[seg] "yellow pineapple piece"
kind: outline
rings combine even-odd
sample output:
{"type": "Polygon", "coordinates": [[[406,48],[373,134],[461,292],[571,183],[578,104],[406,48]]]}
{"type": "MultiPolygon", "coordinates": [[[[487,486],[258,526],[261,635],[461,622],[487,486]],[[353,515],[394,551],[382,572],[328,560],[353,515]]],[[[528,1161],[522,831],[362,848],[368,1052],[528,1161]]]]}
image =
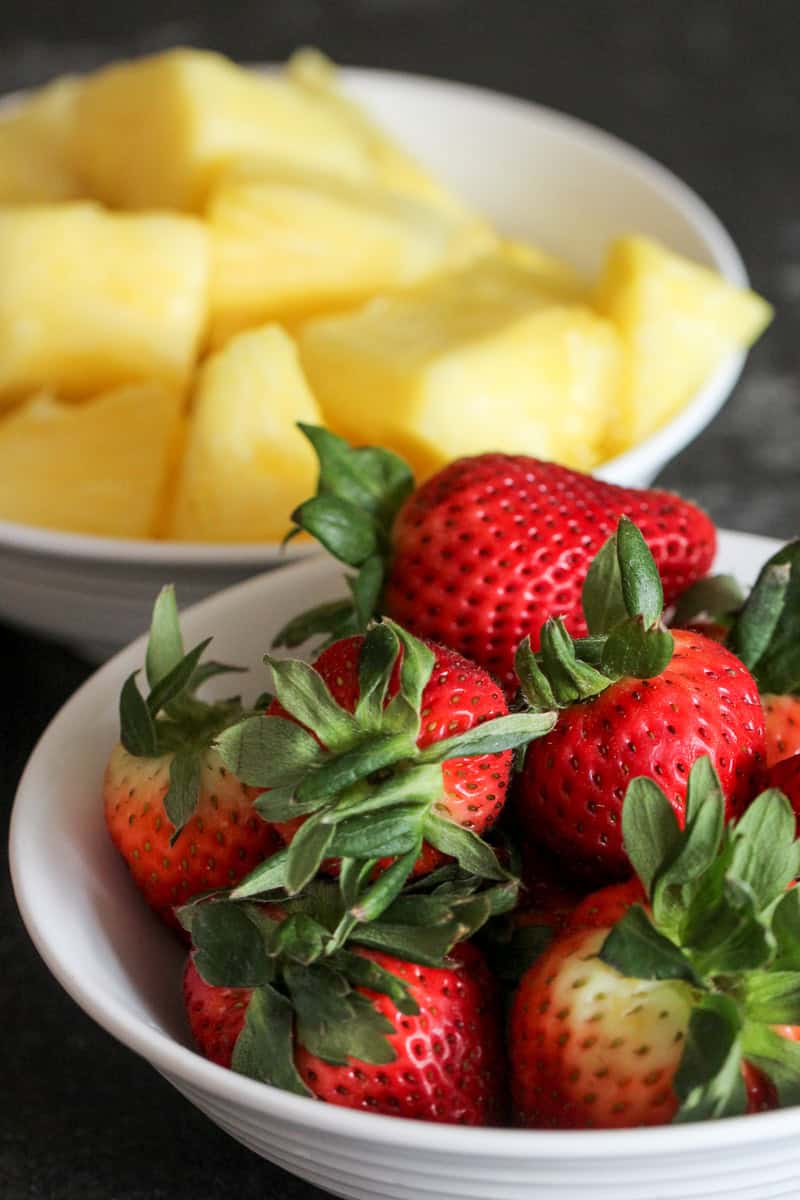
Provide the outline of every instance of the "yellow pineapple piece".
{"type": "Polygon", "coordinates": [[[56,201],[77,198],[84,193],[74,165],[72,149],[75,107],[80,84],[76,79],[62,78],[33,93],[19,105],[0,113],[0,204],[56,201]]]}
{"type": "Polygon", "coordinates": [[[210,297],[212,345],[220,345],[234,332],[271,320],[292,321],[304,316],[353,306],[379,291],[393,290],[416,281],[437,270],[465,262],[493,246],[497,238],[483,222],[451,216],[418,201],[371,187],[297,171],[272,172],[263,178],[240,169],[225,179],[213,196],[207,213],[212,237],[212,267],[210,297]]]}
{"type": "Polygon", "coordinates": [[[610,426],[608,452],[614,454],[645,438],[676,414],[732,352],[749,346],[763,330],[773,315],[770,306],[754,292],[733,286],[712,271],[674,253],[644,236],[625,236],[611,246],[596,292],[595,301],[598,311],[614,322],[624,341],[626,353],[617,417],[610,426]]]}
{"type": "Polygon", "coordinates": [[[294,341],[278,326],[273,325],[237,335],[225,348],[208,359],[198,375],[183,464],[169,534],[176,539],[213,542],[278,541],[288,532],[290,511],[315,490],[316,470],[314,454],[294,423],[300,421],[321,424],[320,411],[301,370],[294,341]]]}
{"type": "Polygon", "coordinates": [[[492,450],[525,453],[588,470],[598,461],[618,380],[621,348],[613,327],[585,306],[564,303],[542,289],[535,274],[499,255],[490,256],[471,266],[392,297],[376,298],[357,312],[310,321],[300,332],[301,359],[329,427],[358,443],[380,443],[406,456],[420,477],[428,475],[454,457],[492,450]]]}
{"type": "Polygon", "coordinates": [[[78,103],[77,161],[95,196],[112,205],[125,208],[166,207],[199,212],[216,177],[237,158],[258,156],[268,161],[310,168],[357,180],[375,176],[367,148],[328,104],[281,77],[259,75],[211,52],[179,49],[142,59],[115,64],[86,79],[78,103]]]}
{"type": "Polygon", "coordinates": [[[292,82],[309,93],[318,97],[336,111],[338,115],[366,145],[376,169],[378,182],[385,187],[441,208],[453,214],[467,215],[467,207],[407,152],[393,141],[367,114],[361,107],[350,99],[340,88],[337,68],[333,62],[315,48],[304,48],[292,55],[287,64],[286,73],[292,82]]]}
{"type": "Polygon", "coordinates": [[[120,383],[154,378],[174,387],[182,387],[193,364],[207,316],[208,245],[206,232],[200,221],[177,215],[113,215],[92,204],[7,207],[0,209],[0,408],[41,388],[51,390],[64,399],[82,398],[120,383]]]}
{"type": "Polygon", "coordinates": [[[588,282],[568,263],[530,243],[512,239],[506,239],[499,245],[499,253],[506,260],[528,272],[544,290],[566,301],[590,302],[590,288],[588,282]]]}
{"type": "Polygon", "coordinates": [[[109,391],[80,405],[64,404],[47,395],[37,395],[0,420],[0,518],[65,531],[126,538],[146,538],[155,535],[165,490],[174,459],[179,430],[181,401],[177,394],[157,384],[136,384],[109,391]]]}

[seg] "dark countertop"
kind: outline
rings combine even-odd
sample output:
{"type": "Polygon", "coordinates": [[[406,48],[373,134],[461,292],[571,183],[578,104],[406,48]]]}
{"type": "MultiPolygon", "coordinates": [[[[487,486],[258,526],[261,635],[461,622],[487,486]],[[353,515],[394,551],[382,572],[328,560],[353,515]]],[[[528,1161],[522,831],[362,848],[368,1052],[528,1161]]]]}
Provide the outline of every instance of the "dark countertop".
{"type": "MultiPolygon", "coordinates": [[[[79,0],[67,5],[38,0],[7,0],[0,18],[0,91],[41,82],[55,73],[88,68],[110,58],[182,42],[215,47],[241,59],[281,59],[299,44],[316,44],[342,62],[398,68],[463,80],[511,92],[575,114],[627,139],[666,164],[701,194],[726,224],[743,255],[755,286],[778,306],[777,320],[749,359],[743,378],[723,413],[696,443],[669,466],[661,479],[703,503],[721,525],[784,537],[800,532],[799,408],[800,226],[800,77],[797,72],[798,28],[795,0],[679,0],[655,5],[629,0],[309,0],[214,5],[209,1],[141,0],[134,6],[79,0]]],[[[324,1194],[256,1158],[213,1127],[152,1070],[92,1024],[50,978],[22,930],[4,869],[0,883],[0,1025],[4,1040],[0,1065],[0,1194],[4,1200],[226,1200],[316,1200],[324,1194]]],[[[0,627],[5,692],[0,711],[0,814],[6,823],[18,774],[44,725],[91,668],[68,653],[0,627]]]]}

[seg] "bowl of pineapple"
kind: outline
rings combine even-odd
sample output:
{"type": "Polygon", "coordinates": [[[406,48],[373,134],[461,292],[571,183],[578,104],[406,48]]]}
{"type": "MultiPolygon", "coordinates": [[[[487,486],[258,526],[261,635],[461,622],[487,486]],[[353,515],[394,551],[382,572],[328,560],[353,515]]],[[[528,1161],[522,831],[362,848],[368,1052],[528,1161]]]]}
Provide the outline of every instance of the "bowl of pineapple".
{"type": "Polygon", "coordinates": [[[605,133],[535,105],[467,86],[388,72],[334,68],[316,52],[302,51],[283,68],[246,69],[207,51],[180,49],[55,82],[6,104],[0,122],[0,618],[103,657],[145,628],[154,591],[169,578],[187,602],[309,550],[302,542],[280,545],[293,507],[316,489],[314,458],[295,423],[324,424],[355,442],[385,444],[407,457],[420,478],[460,455],[497,449],[550,458],[621,483],[644,484],[712,419],[737,379],[747,348],[769,321],[769,305],[748,290],[744,265],[722,225],[698,197],[658,164],[605,133]]]}

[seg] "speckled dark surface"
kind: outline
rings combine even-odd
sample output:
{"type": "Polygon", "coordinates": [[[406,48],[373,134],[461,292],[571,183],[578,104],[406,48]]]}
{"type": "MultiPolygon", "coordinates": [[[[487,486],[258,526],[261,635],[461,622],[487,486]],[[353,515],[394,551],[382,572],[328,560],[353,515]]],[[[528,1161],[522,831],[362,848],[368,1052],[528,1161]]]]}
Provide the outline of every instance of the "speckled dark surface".
{"type": "MultiPolygon", "coordinates": [[[[412,70],[486,85],[552,105],[613,131],[656,156],[694,187],[719,214],[742,251],[755,286],[777,305],[778,319],[752,355],[734,396],[714,424],[666,470],[662,480],[699,500],[726,526],[785,537],[800,531],[800,90],[797,13],[795,0],[673,0],[665,4],[635,0],[294,0],[212,5],[211,0],[144,0],[121,4],[6,0],[0,16],[0,91],[37,83],[58,72],[88,68],[115,56],[181,43],[205,44],[244,59],[282,58],[299,44],[316,43],[340,61],[412,70]]],[[[313,1200],[323,1194],[262,1162],[210,1125],[149,1068],[92,1025],[49,977],[21,929],[4,869],[0,889],[0,1090],[0,1197],[13,1200],[313,1200]]],[[[18,774],[43,725],[90,670],[74,657],[0,627],[4,688],[0,711],[0,812],[6,821],[18,774]]]]}

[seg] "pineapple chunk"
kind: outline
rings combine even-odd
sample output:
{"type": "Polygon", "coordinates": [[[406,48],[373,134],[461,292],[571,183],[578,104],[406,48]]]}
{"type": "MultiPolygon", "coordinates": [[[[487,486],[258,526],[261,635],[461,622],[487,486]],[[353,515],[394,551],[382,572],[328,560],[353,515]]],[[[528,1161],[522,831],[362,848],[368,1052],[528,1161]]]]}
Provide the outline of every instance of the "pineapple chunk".
{"type": "Polygon", "coordinates": [[[63,78],[36,92],[21,104],[0,115],[0,203],[5,204],[67,200],[79,197],[84,192],[72,161],[72,140],[74,133],[74,115],[79,86],[78,80],[63,78]]]}
{"type": "Polygon", "coordinates": [[[304,377],[292,339],[277,325],[240,334],[204,364],[198,379],[181,477],[178,485],[170,536],[178,539],[214,542],[274,541],[281,539],[288,530],[291,511],[316,488],[315,456],[294,422],[321,423],[320,411],[304,377]]]}
{"type": "Polygon", "coordinates": [[[624,341],[626,352],[617,416],[610,424],[608,454],[613,454],[641,441],[675,415],[733,351],[749,346],[767,326],[773,312],[768,304],[753,292],[733,286],[712,271],[671,252],[643,236],[625,236],[612,244],[594,297],[598,311],[614,322],[624,341]]]}
{"type": "Polygon", "coordinates": [[[516,240],[505,240],[500,244],[499,253],[506,260],[530,273],[542,289],[565,301],[590,302],[590,289],[588,284],[569,263],[550,254],[532,244],[516,240]]]}
{"type": "Polygon", "coordinates": [[[324,101],[353,131],[366,145],[375,166],[378,182],[389,189],[443,209],[453,215],[468,216],[468,211],[461,201],[385,134],[357,104],[350,100],[340,88],[336,65],[316,49],[306,48],[293,54],[285,68],[289,79],[299,87],[324,101]]]}
{"type": "Polygon", "coordinates": [[[584,306],[564,304],[542,289],[536,275],[496,254],[471,266],[393,297],[377,298],[356,313],[317,319],[304,326],[300,335],[302,361],[330,428],[359,443],[379,443],[405,455],[422,478],[455,457],[491,450],[525,453],[588,470],[598,461],[617,384],[621,350],[614,328],[584,306]]]}
{"type": "Polygon", "coordinates": [[[213,346],[222,344],[233,333],[271,319],[294,321],[297,317],[354,306],[380,290],[392,290],[411,283],[443,267],[460,264],[492,247],[497,238],[483,222],[452,217],[417,201],[380,190],[308,173],[286,171],[253,178],[242,168],[225,180],[212,198],[208,214],[212,237],[212,267],[210,301],[213,346]]]}
{"type": "Polygon", "coordinates": [[[0,518],[65,531],[126,538],[148,538],[155,534],[169,473],[174,461],[180,422],[180,397],[157,384],[137,384],[105,393],[80,405],[63,404],[47,395],[37,395],[0,421],[0,518]]]}
{"type": "Polygon", "coordinates": [[[125,208],[164,207],[200,212],[217,174],[237,158],[259,156],[268,161],[313,168],[355,180],[373,177],[375,172],[366,146],[327,103],[278,76],[262,77],[210,52],[180,49],[139,60],[113,65],[86,79],[78,102],[77,161],[95,196],[112,205],[125,208]]]}
{"type": "Polygon", "coordinates": [[[125,382],[153,379],[181,388],[193,364],[207,316],[208,245],[206,231],[199,221],[179,215],[111,215],[93,204],[62,205],[0,208],[0,408],[39,389],[51,390],[66,400],[84,397],[125,382]]]}

